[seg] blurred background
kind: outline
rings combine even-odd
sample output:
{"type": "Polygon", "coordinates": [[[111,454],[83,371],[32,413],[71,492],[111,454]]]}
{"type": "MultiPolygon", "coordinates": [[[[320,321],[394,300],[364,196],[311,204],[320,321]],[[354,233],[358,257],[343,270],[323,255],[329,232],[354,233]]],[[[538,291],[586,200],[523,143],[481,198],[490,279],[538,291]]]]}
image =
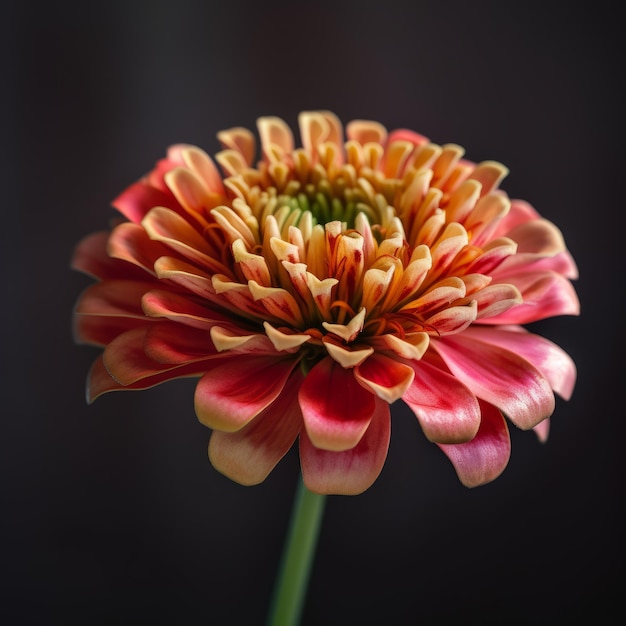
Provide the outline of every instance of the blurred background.
{"type": "Polygon", "coordinates": [[[571,402],[557,401],[549,442],[541,445],[533,434],[512,429],[512,456],[506,472],[492,484],[470,490],[460,485],[448,460],[422,436],[414,416],[395,406],[389,459],[377,483],[361,496],[328,498],[302,626],[369,625],[510,624],[623,623],[624,546],[623,377],[623,243],[623,73],[621,33],[608,3],[400,2],[150,2],[113,0],[106,3],[6,2],[1,23],[3,165],[2,252],[2,427],[0,467],[2,559],[4,573],[0,617],[5,624],[264,624],[298,476],[298,460],[293,449],[261,487],[244,488],[219,475],[205,458],[209,432],[194,418],[192,381],[178,381],[141,393],[108,394],[87,407],[84,397],[85,376],[98,350],[73,344],[70,321],[74,301],[91,280],[68,269],[73,247],[84,235],[107,227],[114,214],[109,201],[148,170],[172,142],[191,142],[215,153],[217,130],[239,125],[253,128],[258,115],[279,115],[294,127],[299,110],[332,109],[345,122],[359,117],[416,130],[437,143],[459,142],[471,160],[496,159],[512,171],[502,185],[511,197],[524,198],[560,227],[580,269],[581,317],[552,319],[533,328],[564,347],[578,364],[579,380],[571,402]]]}

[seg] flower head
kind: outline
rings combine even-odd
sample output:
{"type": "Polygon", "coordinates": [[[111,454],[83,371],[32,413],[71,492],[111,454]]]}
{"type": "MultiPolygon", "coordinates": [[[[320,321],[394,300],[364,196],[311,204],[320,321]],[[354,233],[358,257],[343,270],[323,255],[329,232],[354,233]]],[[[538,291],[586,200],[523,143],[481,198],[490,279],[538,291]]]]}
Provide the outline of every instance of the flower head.
{"type": "Polygon", "coordinates": [[[545,439],[556,393],[568,399],[577,377],[573,362],[561,348],[520,325],[553,316],[578,314],[579,303],[571,282],[577,271],[559,230],[524,201],[510,200],[498,186],[508,170],[497,162],[471,163],[458,145],[437,145],[409,129],[389,132],[378,122],[354,120],[344,129],[334,113],[319,111],[299,114],[300,148],[285,121],[275,117],[259,118],[260,161],[253,133],[240,127],[217,133],[223,148],[213,159],[195,145],[174,145],[149,174],[123,192],[113,204],[126,219],[109,231],[88,236],[76,249],[73,266],[99,280],[82,294],[75,309],[76,339],[105,348],[88,375],[88,400],[113,390],[144,389],[178,377],[199,377],[194,393],[197,418],[210,429],[209,458],[218,470],[241,484],[261,483],[297,440],[305,485],[319,493],[355,494],[367,489],[379,475],[387,454],[390,435],[390,404],[401,399],[413,410],[427,438],[444,450],[464,485],[473,486],[493,480],[506,467],[511,449],[506,418],[521,429],[534,429],[545,439]]]}

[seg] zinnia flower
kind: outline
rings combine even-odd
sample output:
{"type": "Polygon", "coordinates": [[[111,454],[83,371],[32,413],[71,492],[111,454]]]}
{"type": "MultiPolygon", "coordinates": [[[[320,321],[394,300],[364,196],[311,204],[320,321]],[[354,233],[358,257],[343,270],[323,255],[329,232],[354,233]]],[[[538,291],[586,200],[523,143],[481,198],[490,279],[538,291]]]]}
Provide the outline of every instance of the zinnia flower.
{"type": "Polygon", "coordinates": [[[511,454],[507,419],[521,429],[535,429],[543,440],[555,405],[554,392],[568,399],[577,375],[571,358],[558,346],[520,326],[552,316],[578,314],[579,303],[571,282],[577,271],[559,230],[524,201],[510,200],[498,186],[508,170],[498,162],[469,163],[458,145],[437,145],[409,129],[389,132],[378,122],[354,120],[344,127],[333,113],[322,111],[299,114],[300,148],[286,122],[274,116],[258,119],[261,154],[257,164],[255,135],[240,126],[217,133],[223,148],[213,159],[193,145],[175,145],[147,176],[129,187],[112,203],[126,219],[111,230],[86,237],[77,247],[72,266],[99,279],[82,294],[75,309],[75,333],[78,341],[105,347],[88,376],[88,401],[110,391],[145,389],[177,377],[200,377],[195,388],[196,417],[211,430],[208,456],[217,470],[243,485],[261,483],[297,440],[305,486],[316,493],[357,494],[372,485],[384,465],[390,438],[390,404],[401,399],[412,409],[425,435],[447,455],[464,485],[475,486],[492,480],[503,471],[511,454]]]}

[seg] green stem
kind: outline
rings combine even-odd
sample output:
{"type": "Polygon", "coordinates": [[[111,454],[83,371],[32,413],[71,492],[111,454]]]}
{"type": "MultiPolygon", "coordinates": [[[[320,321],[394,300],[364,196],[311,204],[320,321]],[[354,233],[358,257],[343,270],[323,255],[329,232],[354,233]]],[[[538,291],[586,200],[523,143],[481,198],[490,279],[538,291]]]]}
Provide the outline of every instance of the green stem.
{"type": "Polygon", "coordinates": [[[298,626],[307,589],[309,576],[315,552],[326,496],[313,493],[307,489],[300,477],[291,517],[290,525],[279,570],[274,589],[274,595],[270,609],[267,626],[298,626]]]}

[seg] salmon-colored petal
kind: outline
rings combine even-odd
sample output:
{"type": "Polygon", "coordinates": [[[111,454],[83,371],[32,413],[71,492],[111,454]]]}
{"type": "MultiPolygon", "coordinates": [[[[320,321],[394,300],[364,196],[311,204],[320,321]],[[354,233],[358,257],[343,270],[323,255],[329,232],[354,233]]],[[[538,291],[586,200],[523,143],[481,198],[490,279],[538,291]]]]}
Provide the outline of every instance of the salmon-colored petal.
{"type": "Polygon", "coordinates": [[[150,239],[144,229],[138,224],[127,222],[117,226],[112,232],[107,244],[108,254],[112,257],[132,264],[152,275],[157,276],[153,266],[159,257],[168,254],[169,249],[160,243],[150,239]]]}
{"type": "Polygon", "coordinates": [[[87,402],[92,403],[103,394],[115,391],[143,390],[151,388],[164,382],[181,378],[198,377],[205,368],[205,362],[199,362],[172,367],[161,371],[152,375],[141,378],[135,382],[127,385],[122,385],[112,378],[104,365],[102,356],[95,361],[90,370],[87,381],[87,402]]]}
{"type": "Polygon", "coordinates": [[[474,437],[478,429],[480,421],[480,412],[477,399],[471,391],[451,374],[436,366],[425,358],[417,362],[410,363],[415,372],[415,378],[404,394],[402,399],[414,412],[425,435],[430,441],[444,443],[454,443],[468,441],[474,437]]]}
{"type": "Polygon", "coordinates": [[[362,145],[369,143],[374,143],[385,144],[387,139],[388,134],[386,128],[378,122],[366,120],[353,120],[348,123],[346,127],[346,134],[349,140],[355,141],[362,145]]]}
{"type": "Polygon", "coordinates": [[[262,149],[265,156],[271,159],[273,149],[278,149],[281,156],[289,153],[293,151],[294,147],[293,135],[290,128],[281,118],[272,116],[262,117],[257,120],[257,126],[262,149]]]}
{"type": "Polygon", "coordinates": [[[298,401],[298,390],[303,378],[299,370],[295,369],[278,398],[249,423],[241,429],[233,433],[214,430],[211,435],[208,450],[209,459],[216,469],[231,479],[243,485],[254,485],[263,482],[277,464],[291,448],[302,428],[302,417],[298,401]]]}
{"type": "Polygon", "coordinates": [[[516,199],[512,199],[509,212],[499,221],[496,229],[493,235],[495,237],[506,235],[513,229],[519,225],[540,218],[539,213],[526,201],[516,199]]]}
{"type": "Polygon", "coordinates": [[[71,267],[92,277],[98,279],[110,278],[115,274],[111,270],[111,261],[106,251],[109,235],[109,231],[100,231],[89,235],[83,238],[77,245],[74,250],[71,261],[71,267]]]}
{"type": "Polygon", "coordinates": [[[151,239],[161,242],[190,260],[215,271],[219,271],[213,258],[213,252],[207,240],[182,217],[173,211],[164,207],[154,207],[143,219],[141,223],[151,239]]]}
{"type": "Polygon", "coordinates": [[[145,339],[150,326],[146,325],[128,331],[120,335],[108,344],[103,354],[103,363],[112,378],[121,385],[127,386],[149,377],[171,370],[175,365],[168,363],[159,363],[147,356],[144,350],[145,339]]]}
{"type": "Polygon", "coordinates": [[[314,366],[308,374],[300,389],[299,398],[305,425],[308,435],[315,446],[326,450],[339,451],[350,449],[357,445],[371,421],[375,408],[375,396],[357,382],[351,370],[347,370],[330,358],[325,358],[314,366]]]}
{"type": "Polygon", "coordinates": [[[233,150],[239,152],[243,157],[247,165],[252,165],[256,151],[256,142],[253,133],[248,129],[241,127],[236,127],[218,132],[217,137],[224,148],[233,150]]]}
{"type": "Polygon", "coordinates": [[[121,280],[108,280],[100,283],[96,283],[85,289],[79,298],[75,308],[75,313],[86,315],[111,316],[138,318],[145,318],[141,305],[142,297],[149,291],[155,287],[156,283],[145,281],[121,280]]]}
{"type": "Polygon", "coordinates": [[[100,231],[83,238],[75,248],[71,261],[71,267],[92,277],[101,280],[119,279],[130,280],[144,280],[148,278],[144,271],[125,262],[110,257],[107,250],[110,235],[108,232],[100,231]]]}
{"type": "Polygon", "coordinates": [[[140,223],[151,209],[158,206],[166,207],[178,213],[182,212],[182,209],[170,191],[165,192],[143,182],[138,182],[128,188],[113,201],[113,206],[132,222],[140,223]]]}
{"type": "Polygon", "coordinates": [[[494,161],[484,161],[476,166],[475,170],[470,174],[470,179],[479,181],[482,187],[481,196],[484,196],[490,192],[498,186],[502,179],[508,175],[509,171],[504,165],[494,161]]]}
{"type": "Polygon", "coordinates": [[[510,438],[506,422],[499,410],[485,402],[480,402],[482,416],[478,432],[472,440],[465,443],[451,444],[438,444],[452,463],[462,484],[468,487],[475,487],[492,481],[500,475],[507,465],[510,457],[510,438]]]}
{"type": "Polygon", "coordinates": [[[235,357],[218,359],[211,363],[206,372],[199,381],[195,391],[195,409],[199,421],[209,428],[231,432],[239,430],[269,406],[281,393],[297,361],[261,356],[251,356],[245,358],[235,357]]]}
{"type": "Polygon", "coordinates": [[[356,495],[368,489],[380,475],[387,455],[390,437],[390,411],[388,403],[375,397],[375,406],[369,426],[356,446],[346,451],[332,451],[319,449],[313,444],[305,429],[301,433],[299,446],[303,480],[305,485],[310,491],[321,494],[356,495]]]}
{"type": "Polygon", "coordinates": [[[530,429],[553,412],[555,404],[554,396],[547,380],[534,366],[520,356],[498,346],[486,344],[464,333],[431,340],[431,344],[443,359],[450,371],[478,397],[494,405],[504,412],[509,419],[522,429],[530,429]]]}
{"type": "Polygon", "coordinates": [[[553,390],[565,399],[568,400],[572,395],[577,375],[576,367],[570,356],[561,348],[551,341],[543,337],[522,330],[511,330],[496,328],[482,328],[478,326],[474,326],[466,331],[466,336],[476,339],[490,345],[495,345],[508,350],[520,356],[537,368],[548,381],[553,390]]]}

